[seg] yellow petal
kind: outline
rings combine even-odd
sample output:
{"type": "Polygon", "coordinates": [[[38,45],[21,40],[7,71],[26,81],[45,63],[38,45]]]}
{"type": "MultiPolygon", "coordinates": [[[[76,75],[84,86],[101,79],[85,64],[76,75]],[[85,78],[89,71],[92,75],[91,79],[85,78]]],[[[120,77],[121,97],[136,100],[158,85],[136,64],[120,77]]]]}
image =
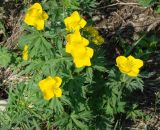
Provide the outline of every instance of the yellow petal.
{"type": "Polygon", "coordinates": [[[122,73],[126,73],[127,75],[135,77],[136,76],[138,76],[139,72],[139,68],[143,66],[143,61],[139,59],[137,59],[130,55],[130,56],[127,57],[127,58],[123,56],[116,57],[118,58],[116,59],[117,65],[119,69],[122,73]]]}
{"type": "Polygon", "coordinates": [[[87,32],[88,31],[93,37],[95,37],[99,35],[99,33],[94,27],[90,26],[85,28],[87,32]]]}
{"type": "Polygon", "coordinates": [[[131,68],[127,58],[123,56],[119,56],[116,58],[116,62],[119,69],[122,73],[127,73],[132,70],[131,69],[131,68]]]}
{"type": "Polygon", "coordinates": [[[69,32],[72,28],[71,23],[72,25],[72,19],[69,17],[68,17],[64,19],[64,23],[68,31],[69,29],[69,32]]]}
{"type": "Polygon", "coordinates": [[[93,49],[88,47],[82,47],[78,49],[74,52],[74,55],[72,52],[73,59],[74,57],[74,62],[77,68],[83,67],[86,66],[91,66],[90,58],[93,56],[93,49]]]}
{"type": "Polygon", "coordinates": [[[97,45],[102,45],[104,42],[104,38],[102,36],[98,36],[98,40],[99,44],[97,45]]]}
{"type": "Polygon", "coordinates": [[[131,61],[134,61],[136,59],[134,57],[130,55],[131,56],[126,57],[131,61]]]}
{"type": "Polygon", "coordinates": [[[66,37],[67,42],[75,46],[78,45],[82,46],[86,46],[90,43],[89,42],[86,38],[82,37],[79,31],[76,31],[72,34],[68,34],[66,37]]]}
{"type": "Polygon", "coordinates": [[[127,58],[123,56],[118,56],[116,59],[117,66],[118,66],[122,64],[126,64],[127,60],[127,58]]]}
{"type": "Polygon", "coordinates": [[[44,20],[37,20],[37,23],[35,25],[36,29],[39,30],[43,30],[44,28],[44,20]]]}
{"type": "Polygon", "coordinates": [[[89,40],[85,39],[87,38],[82,37],[82,42],[80,43],[84,46],[87,46],[89,44],[89,40]]]}
{"type": "Polygon", "coordinates": [[[102,45],[104,42],[104,38],[102,36],[98,35],[94,37],[93,42],[94,43],[97,45],[102,45]]]}
{"type": "Polygon", "coordinates": [[[24,61],[27,61],[28,59],[28,54],[26,53],[24,53],[22,58],[23,58],[24,61]]]}
{"type": "MultiPolygon", "coordinates": [[[[74,52],[78,51],[79,53],[82,52],[82,49],[85,49],[83,48],[89,44],[89,41],[83,37],[81,36],[79,31],[76,31],[72,34],[68,34],[66,37],[67,41],[66,48],[66,52],[68,53],[72,53],[74,56],[74,52]]],[[[84,51],[83,51],[84,53],[86,52],[84,51]]]]}
{"type": "Polygon", "coordinates": [[[44,11],[42,10],[42,6],[38,3],[36,3],[30,7],[27,11],[24,19],[24,22],[29,25],[36,27],[37,30],[43,30],[44,28],[44,22],[47,18],[48,20],[48,14],[44,11]]]}
{"type": "Polygon", "coordinates": [[[98,45],[98,40],[95,36],[92,40],[94,44],[98,45]]]}
{"type": "Polygon", "coordinates": [[[64,23],[66,27],[67,30],[70,31],[79,31],[79,29],[84,27],[86,25],[86,21],[82,18],[82,20],[78,12],[76,11],[75,11],[70,15],[71,16],[64,19],[64,23]]]}
{"type": "Polygon", "coordinates": [[[88,47],[86,47],[87,51],[87,56],[89,56],[89,58],[92,58],[94,51],[92,48],[88,47]]]}
{"type": "Polygon", "coordinates": [[[131,62],[134,68],[138,68],[138,69],[142,67],[143,65],[143,61],[139,59],[137,59],[130,55],[131,56],[128,56],[129,61],[131,62]]]}
{"type": "Polygon", "coordinates": [[[47,87],[52,86],[55,84],[55,80],[53,80],[51,76],[48,76],[47,78],[40,81],[39,84],[38,84],[42,92],[43,91],[47,88],[47,87]]]}
{"type": "Polygon", "coordinates": [[[54,92],[50,90],[45,90],[43,93],[44,98],[45,100],[49,100],[54,97],[54,92]]]}
{"type": "Polygon", "coordinates": [[[28,45],[26,45],[25,44],[24,49],[22,53],[22,57],[24,61],[28,60],[28,45]]]}
{"type": "Polygon", "coordinates": [[[80,68],[84,66],[83,63],[83,61],[79,60],[74,58],[73,62],[75,63],[76,68],[80,68]]]}
{"type": "Polygon", "coordinates": [[[79,31],[75,31],[72,35],[71,33],[71,39],[70,39],[72,43],[81,41],[82,39],[82,37],[79,31]]]}
{"type": "Polygon", "coordinates": [[[39,86],[43,94],[45,100],[50,100],[53,96],[54,98],[54,88],[53,79],[52,78],[50,79],[51,78],[47,78],[43,80],[39,83],[39,86]]]}
{"type": "Polygon", "coordinates": [[[74,47],[72,48],[72,52],[71,53],[73,57],[83,58],[87,56],[86,51],[86,47],[80,46],[79,47],[79,48],[74,47]]]}
{"type": "Polygon", "coordinates": [[[24,21],[26,24],[30,25],[34,25],[36,22],[36,18],[37,20],[39,16],[42,12],[42,8],[40,4],[38,3],[36,3],[33,5],[27,10],[26,15],[24,21]]]}
{"type": "Polygon", "coordinates": [[[75,22],[80,21],[80,16],[78,12],[76,11],[75,11],[71,14],[71,18],[75,20],[73,21],[77,21],[75,22]]]}
{"type": "Polygon", "coordinates": [[[48,14],[44,11],[43,10],[42,16],[44,20],[47,20],[48,18],[48,14]]]}
{"type": "Polygon", "coordinates": [[[81,22],[79,23],[82,29],[87,23],[83,18],[79,21],[81,22]]]}
{"type": "Polygon", "coordinates": [[[29,46],[27,45],[24,46],[24,51],[27,51],[29,46]]]}
{"type": "Polygon", "coordinates": [[[144,64],[142,60],[138,59],[134,59],[136,60],[133,62],[135,62],[134,66],[138,67],[136,68],[141,68],[143,65],[144,64]]]}
{"type": "Polygon", "coordinates": [[[72,43],[73,43],[73,44],[78,42],[82,40],[82,36],[81,36],[79,31],[75,31],[74,33],[70,34],[69,33],[66,37],[67,42],[72,43]]]}
{"type": "Polygon", "coordinates": [[[73,48],[72,45],[71,46],[68,42],[66,45],[65,51],[68,53],[71,53],[73,48]]]}
{"type": "Polygon", "coordinates": [[[37,9],[41,11],[42,11],[42,7],[40,3],[36,3],[32,5],[29,9],[37,9]]]}
{"type": "Polygon", "coordinates": [[[42,92],[45,100],[49,100],[54,97],[60,97],[62,94],[62,90],[59,88],[62,82],[62,79],[59,77],[58,76],[54,77],[48,76],[47,78],[40,81],[38,85],[39,85],[40,89],[42,92]]]}
{"type": "Polygon", "coordinates": [[[57,77],[54,77],[55,82],[56,80],[56,86],[57,88],[60,87],[61,83],[62,83],[62,79],[60,77],[56,76],[57,77]]]}
{"type": "Polygon", "coordinates": [[[62,90],[59,88],[58,88],[54,90],[54,93],[55,97],[61,97],[62,95],[62,90]]]}
{"type": "Polygon", "coordinates": [[[29,25],[34,25],[35,23],[35,18],[30,16],[32,15],[32,13],[30,10],[26,15],[24,19],[24,22],[29,25]]]}
{"type": "Polygon", "coordinates": [[[135,69],[133,70],[128,73],[126,73],[130,76],[134,77],[138,76],[139,72],[139,69],[135,69]]]}
{"type": "Polygon", "coordinates": [[[78,57],[74,57],[74,61],[76,68],[84,67],[87,66],[91,66],[90,58],[89,57],[79,58],[78,57]]]}
{"type": "Polygon", "coordinates": [[[66,37],[67,42],[71,42],[72,38],[72,35],[74,34],[68,34],[66,37]]]}

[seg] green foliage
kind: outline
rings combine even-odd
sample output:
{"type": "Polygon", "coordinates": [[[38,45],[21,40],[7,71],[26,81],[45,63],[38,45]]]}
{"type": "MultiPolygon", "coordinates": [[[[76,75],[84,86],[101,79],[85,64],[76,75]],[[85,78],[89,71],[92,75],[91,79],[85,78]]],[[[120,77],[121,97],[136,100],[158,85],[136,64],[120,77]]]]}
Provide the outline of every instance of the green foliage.
{"type": "MultiPolygon", "coordinates": [[[[6,30],[4,24],[2,19],[1,21],[1,16],[2,14],[0,12],[0,35],[3,35],[1,37],[4,41],[6,38],[6,30]]],[[[0,10],[1,12],[1,7],[0,10]]],[[[3,10],[2,9],[2,11],[3,11],[3,10]]]]}
{"type": "Polygon", "coordinates": [[[148,7],[154,7],[152,8],[156,11],[154,12],[160,13],[160,5],[159,0],[138,0],[138,2],[141,6],[148,7]]]}
{"type": "Polygon", "coordinates": [[[128,43],[122,45],[124,50],[125,55],[126,55],[129,56],[127,55],[133,54],[137,57],[141,58],[145,60],[149,59],[152,56],[158,53],[158,52],[154,50],[157,50],[157,47],[158,39],[154,33],[151,34],[144,34],[140,37],[138,41],[136,41],[130,48],[130,44],[129,46],[128,43]]]}
{"type": "Polygon", "coordinates": [[[157,45],[158,41],[157,37],[153,34],[154,35],[146,36],[143,38],[142,39],[139,44],[137,48],[135,50],[135,55],[140,56],[138,57],[142,57],[146,60],[150,58],[153,54],[153,53],[157,53],[154,51],[157,49],[157,45]]]}
{"type": "MultiPolygon", "coordinates": [[[[20,51],[20,55],[13,56],[16,62],[13,62],[16,75],[22,78],[17,84],[9,84],[8,101],[8,105],[5,112],[0,112],[0,129],[14,129],[18,128],[23,129],[49,129],[72,130],[72,129],[79,130],[105,130],[111,128],[118,120],[117,115],[124,115],[124,117],[133,119],[137,118],[140,113],[140,111],[136,108],[139,107],[131,104],[136,104],[128,99],[136,89],[138,91],[143,91],[143,82],[141,77],[130,77],[122,73],[120,73],[118,69],[115,69],[115,65],[110,67],[109,63],[106,59],[106,50],[102,47],[94,45],[90,43],[90,47],[94,48],[94,55],[91,60],[92,66],[88,67],[76,68],[73,62],[73,58],[69,54],[65,52],[65,45],[66,43],[65,38],[67,34],[64,24],[64,20],[69,14],[75,10],[80,10],[84,13],[89,14],[93,12],[88,10],[95,8],[96,4],[96,0],[79,0],[81,1],[73,0],[74,1],[68,0],[44,0],[42,3],[44,10],[48,13],[49,17],[45,24],[45,29],[42,31],[38,31],[33,27],[23,24],[22,26],[24,30],[23,34],[19,40],[18,44],[20,51]],[[61,98],[52,98],[51,100],[47,101],[43,99],[43,95],[38,86],[39,81],[47,77],[48,76],[60,76],[62,79],[62,83],[61,88],[63,93],[61,98]],[[22,51],[25,45],[28,45],[28,61],[22,61],[22,51]],[[79,7],[83,6],[83,8],[79,7]]],[[[5,48],[0,48],[1,49],[3,65],[6,66],[10,63],[10,56],[5,48]]],[[[148,46],[155,48],[157,42],[152,39],[148,46]]],[[[84,37],[88,36],[82,33],[84,37]]],[[[136,50],[136,55],[139,55],[136,50]]]]}
{"type": "Polygon", "coordinates": [[[158,5],[155,10],[156,10],[157,13],[160,13],[160,5],[158,5]]]}
{"type": "Polygon", "coordinates": [[[127,117],[125,118],[130,118],[134,120],[134,122],[136,118],[139,117],[143,116],[143,115],[142,111],[141,111],[137,109],[138,105],[134,104],[133,105],[129,110],[127,113],[127,117]]]}
{"type": "Polygon", "coordinates": [[[82,13],[85,13],[91,15],[92,15],[92,11],[95,9],[98,4],[96,0],[80,0],[79,5],[79,6],[83,8],[79,9],[84,12],[82,13]]]}
{"type": "Polygon", "coordinates": [[[11,56],[8,52],[6,48],[2,47],[0,47],[0,60],[1,58],[0,62],[0,66],[3,67],[7,67],[9,65],[11,58],[11,56]]]}
{"type": "Polygon", "coordinates": [[[159,2],[156,0],[138,0],[139,4],[145,7],[148,7],[154,5],[154,3],[159,2]]]}

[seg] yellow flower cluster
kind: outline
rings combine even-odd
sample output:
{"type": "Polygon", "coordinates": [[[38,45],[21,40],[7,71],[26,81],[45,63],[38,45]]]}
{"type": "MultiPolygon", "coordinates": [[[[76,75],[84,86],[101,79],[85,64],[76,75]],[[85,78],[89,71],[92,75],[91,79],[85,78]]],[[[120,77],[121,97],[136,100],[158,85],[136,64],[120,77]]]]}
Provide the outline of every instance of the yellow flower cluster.
{"type": "MultiPolygon", "coordinates": [[[[44,24],[45,20],[49,19],[48,18],[48,14],[44,11],[43,10],[41,4],[37,3],[33,4],[27,11],[24,19],[24,22],[28,25],[34,26],[37,30],[43,30],[44,28],[44,24]]],[[[22,57],[24,61],[28,60],[28,45],[25,45],[24,49],[22,53],[22,57]]]]}
{"type": "MultiPolygon", "coordinates": [[[[60,87],[61,83],[62,83],[62,79],[60,77],[56,76],[54,77],[48,76],[47,78],[40,81],[39,82],[39,87],[43,94],[45,100],[50,100],[52,98],[57,97],[61,97],[62,95],[62,91],[60,87]]],[[[45,20],[49,19],[48,18],[48,14],[44,11],[43,12],[42,6],[38,3],[33,4],[27,11],[24,19],[24,22],[28,25],[34,26],[37,30],[43,30],[44,28],[44,24],[45,20]]],[[[24,61],[28,60],[28,45],[26,45],[25,44],[24,49],[22,53],[22,57],[24,61]]]]}
{"type": "Polygon", "coordinates": [[[82,18],[80,16],[78,12],[76,11],[72,13],[70,17],[65,18],[64,22],[67,30],[74,33],[71,33],[66,36],[67,43],[66,46],[66,52],[71,54],[74,60],[75,66],[78,68],[87,66],[91,66],[91,62],[90,60],[92,57],[94,52],[92,48],[86,46],[89,44],[89,41],[83,37],[81,35],[79,31],[82,28],[86,25],[86,21],[82,18]]]}
{"type": "Polygon", "coordinates": [[[59,77],[58,76],[54,77],[48,76],[47,78],[40,81],[39,80],[39,84],[38,84],[40,88],[40,89],[42,92],[44,96],[45,101],[46,100],[49,100],[54,97],[61,97],[62,95],[62,91],[60,87],[61,83],[62,83],[62,79],[59,77]]]}
{"type": "Polygon", "coordinates": [[[78,31],[86,25],[86,21],[82,18],[80,16],[78,12],[76,11],[74,11],[71,15],[70,17],[65,18],[64,22],[66,27],[67,31],[71,32],[74,31],[78,31]]]}
{"type": "Polygon", "coordinates": [[[22,57],[24,61],[28,60],[28,45],[25,45],[22,53],[22,57]]]}
{"type": "Polygon", "coordinates": [[[130,55],[131,56],[126,57],[122,56],[118,56],[116,59],[116,62],[118,67],[121,72],[133,77],[134,77],[138,76],[140,69],[143,65],[143,61],[139,59],[137,59],[130,55]]]}
{"type": "Polygon", "coordinates": [[[104,38],[103,37],[99,35],[99,33],[94,27],[90,26],[88,27],[87,27],[84,29],[88,32],[89,32],[93,39],[92,42],[97,45],[102,45],[104,42],[104,38]]]}
{"type": "MultiPolygon", "coordinates": [[[[66,30],[70,32],[66,37],[67,42],[66,47],[66,52],[71,54],[76,67],[78,68],[87,66],[91,66],[91,62],[90,59],[92,58],[94,51],[91,47],[86,47],[89,45],[89,41],[85,38],[81,36],[80,31],[81,27],[83,29],[87,22],[81,17],[77,11],[75,11],[68,17],[64,19],[65,27],[66,25],[66,30]]],[[[52,98],[57,97],[61,97],[62,95],[62,90],[60,87],[62,80],[60,77],[56,76],[54,77],[48,76],[48,77],[40,81],[39,81],[38,85],[43,94],[45,100],[49,100],[52,98]]],[[[27,12],[24,21],[26,24],[34,26],[37,30],[43,30],[44,28],[44,23],[48,18],[48,17],[47,13],[42,10],[42,6],[38,3],[36,3],[30,7],[27,12]]],[[[134,77],[138,75],[141,67],[143,66],[143,61],[139,59],[137,59],[132,56],[125,57],[123,56],[118,56],[116,59],[117,66],[121,72],[134,77]]],[[[104,39],[99,34],[97,30],[90,26],[85,29],[85,30],[89,32],[93,38],[93,42],[98,45],[100,45],[104,43],[104,39]]],[[[23,60],[28,60],[28,50],[29,46],[25,45],[23,50],[22,55],[23,60]]]]}
{"type": "Polygon", "coordinates": [[[44,11],[43,12],[42,6],[38,3],[33,4],[27,11],[24,19],[24,22],[28,25],[34,26],[37,30],[43,30],[44,28],[44,24],[45,20],[49,19],[48,18],[48,14],[44,11]]]}

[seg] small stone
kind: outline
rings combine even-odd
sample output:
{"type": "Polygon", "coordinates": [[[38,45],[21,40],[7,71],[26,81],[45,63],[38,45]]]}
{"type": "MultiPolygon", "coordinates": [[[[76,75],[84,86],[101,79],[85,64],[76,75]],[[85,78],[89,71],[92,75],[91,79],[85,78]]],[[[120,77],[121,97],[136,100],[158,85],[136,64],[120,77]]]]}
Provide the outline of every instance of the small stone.
{"type": "Polygon", "coordinates": [[[7,104],[7,100],[0,100],[0,111],[5,111],[7,104]]]}

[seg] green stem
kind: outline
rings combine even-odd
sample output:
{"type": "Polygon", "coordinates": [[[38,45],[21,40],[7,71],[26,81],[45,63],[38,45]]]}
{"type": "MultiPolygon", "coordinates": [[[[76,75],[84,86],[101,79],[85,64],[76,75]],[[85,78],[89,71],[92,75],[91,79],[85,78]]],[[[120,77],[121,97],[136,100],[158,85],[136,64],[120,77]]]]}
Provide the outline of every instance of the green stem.
{"type": "Polygon", "coordinates": [[[132,51],[140,42],[146,35],[145,33],[139,40],[134,43],[130,49],[126,52],[126,56],[130,55],[130,54],[132,51]]]}

